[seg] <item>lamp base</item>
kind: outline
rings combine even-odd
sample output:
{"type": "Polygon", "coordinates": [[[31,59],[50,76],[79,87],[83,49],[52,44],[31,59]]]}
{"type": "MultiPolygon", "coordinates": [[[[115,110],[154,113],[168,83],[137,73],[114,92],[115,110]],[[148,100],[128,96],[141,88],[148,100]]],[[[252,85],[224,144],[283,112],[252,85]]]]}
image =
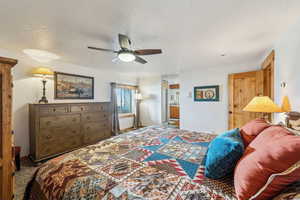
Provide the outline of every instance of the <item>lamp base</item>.
{"type": "Polygon", "coordinates": [[[270,119],[270,113],[262,113],[262,120],[263,118],[266,122],[271,123],[272,123],[270,119]]]}
{"type": "Polygon", "coordinates": [[[45,85],[46,87],[46,82],[47,82],[45,78],[42,80],[43,86],[43,95],[41,99],[40,98],[39,103],[42,103],[47,104],[48,102],[47,98],[46,97],[46,89],[45,85]]]}
{"type": "Polygon", "coordinates": [[[47,98],[44,96],[39,100],[40,105],[42,103],[47,104],[48,102],[47,98]]]}

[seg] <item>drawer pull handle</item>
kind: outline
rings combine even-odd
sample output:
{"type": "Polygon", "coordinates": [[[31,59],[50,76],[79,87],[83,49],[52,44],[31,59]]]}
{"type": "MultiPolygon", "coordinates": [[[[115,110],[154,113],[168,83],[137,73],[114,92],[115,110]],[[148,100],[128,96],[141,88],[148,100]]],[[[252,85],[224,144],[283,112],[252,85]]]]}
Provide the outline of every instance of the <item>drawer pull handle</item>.
{"type": "Polygon", "coordinates": [[[56,112],[56,110],[57,109],[53,108],[53,112],[56,112]]]}
{"type": "Polygon", "coordinates": [[[49,135],[46,136],[47,139],[51,139],[52,137],[49,135]]]}
{"type": "Polygon", "coordinates": [[[49,125],[51,124],[51,121],[47,121],[46,124],[49,125]]]}
{"type": "Polygon", "coordinates": [[[75,129],[74,131],[73,129],[72,133],[76,133],[75,129]]]}
{"type": "Polygon", "coordinates": [[[76,118],[72,118],[74,119],[71,121],[75,122],[76,120],[76,118]]]}
{"type": "Polygon", "coordinates": [[[85,110],[83,109],[85,108],[81,107],[81,111],[85,110]]]}

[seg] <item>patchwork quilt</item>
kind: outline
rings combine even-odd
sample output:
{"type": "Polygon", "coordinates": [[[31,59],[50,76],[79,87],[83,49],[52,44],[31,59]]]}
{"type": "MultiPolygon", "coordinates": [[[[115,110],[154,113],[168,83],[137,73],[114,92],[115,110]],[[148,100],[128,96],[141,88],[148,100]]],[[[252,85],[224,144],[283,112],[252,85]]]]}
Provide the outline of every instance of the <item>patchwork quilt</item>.
{"type": "Polygon", "coordinates": [[[74,151],[51,160],[41,165],[36,173],[29,190],[29,195],[31,200],[69,200],[73,199],[90,200],[98,199],[111,200],[123,200],[127,199],[132,200],[161,200],[172,199],[176,200],[187,199],[209,200],[212,199],[222,200],[229,199],[236,199],[231,176],[217,181],[205,178],[203,162],[209,143],[216,135],[206,133],[202,133],[162,127],[148,127],[139,130],[117,136],[90,146],[74,151]]]}

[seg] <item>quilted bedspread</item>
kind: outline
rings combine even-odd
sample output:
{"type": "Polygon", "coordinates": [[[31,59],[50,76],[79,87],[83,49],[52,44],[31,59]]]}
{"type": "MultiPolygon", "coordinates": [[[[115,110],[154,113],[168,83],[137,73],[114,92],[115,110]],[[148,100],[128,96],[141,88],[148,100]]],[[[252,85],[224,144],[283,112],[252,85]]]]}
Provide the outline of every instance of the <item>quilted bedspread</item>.
{"type": "Polygon", "coordinates": [[[30,199],[35,200],[63,200],[80,199],[84,200],[103,199],[121,200],[126,199],[151,199],[155,200],[176,199],[197,199],[201,200],[216,199],[235,199],[231,178],[226,178],[218,181],[208,179],[204,177],[204,168],[202,163],[209,143],[215,136],[210,134],[160,127],[149,127],[117,136],[90,146],[71,152],[51,160],[41,165],[35,175],[30,190],[30,199]]]}

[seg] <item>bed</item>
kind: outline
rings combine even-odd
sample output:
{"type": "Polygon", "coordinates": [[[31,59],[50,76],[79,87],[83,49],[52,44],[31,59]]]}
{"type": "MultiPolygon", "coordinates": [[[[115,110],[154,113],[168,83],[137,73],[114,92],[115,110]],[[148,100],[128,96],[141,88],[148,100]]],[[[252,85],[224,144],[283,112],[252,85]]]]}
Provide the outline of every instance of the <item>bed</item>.
{"type": "MultiPolygon", "coordinates": [[[[66,154],[51,160],[41,165],[28,186],[25,198],[32,200],[64,200],[79,199],[83,200],[104,199],[110,200],[141,199],[161,200],[170,199],[190,199],[207,200],[214,199],[219,200],[236,199],[233,184],[232,177],[229,176],[219,180],[212,180],[204,177],[204,171],[203,162],[209,142],[215,137],[215,135],[156,126],[152,126],[128,133],[120,135],[87,147],[66,154]]],[[[299,185],[296,184],[280,196],[276,198],[278,200],[291,199],[296,196],[295,190],[299,191],[299,185]]]]}

